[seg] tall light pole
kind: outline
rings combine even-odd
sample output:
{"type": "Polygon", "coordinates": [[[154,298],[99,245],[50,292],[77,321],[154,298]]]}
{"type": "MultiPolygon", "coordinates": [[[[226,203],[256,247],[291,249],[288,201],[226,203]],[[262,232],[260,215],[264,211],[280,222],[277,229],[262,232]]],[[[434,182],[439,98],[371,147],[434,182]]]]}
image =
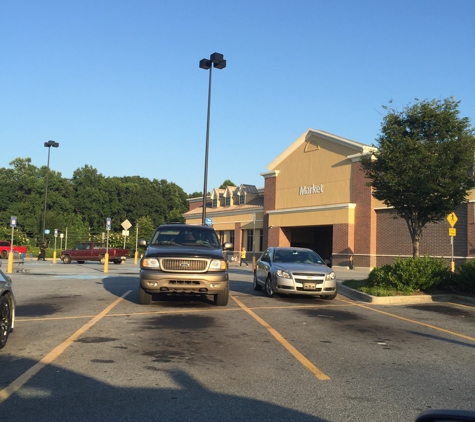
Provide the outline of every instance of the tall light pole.
{"type": "Polygon", "coordinates": [[[44,243],[45,233],[46,212],[47,208],[47,195],[48,187],[49,169],[50,155],[50,151],[51,147],[58,148],[60,144],[52,140],[49,141],[44,143],[44,147],[48,147],[48,152],[47,169],[45,187],[45,194],[44,211],[43,215],[42,236],[42,243],[44,243]]]}
{"type": "Polygon", "coordinates": [[[222,69],[226,67],[226,60],[224,60],[223,55],[219,53],[213,53],[210,57],[210,59],[202,59],[199,63],[199,67],[203,69],[208,70],[209,68],[209,79],[208,102],[207,120],[206,139],[205,159],[204,174],[203,201],[202,224],[205,225],[206,215],[206,207],[207,187],[208,165],[209,136],[210,118],[211,95],[212,77],[212,66],[218,69],[222,69]]]}

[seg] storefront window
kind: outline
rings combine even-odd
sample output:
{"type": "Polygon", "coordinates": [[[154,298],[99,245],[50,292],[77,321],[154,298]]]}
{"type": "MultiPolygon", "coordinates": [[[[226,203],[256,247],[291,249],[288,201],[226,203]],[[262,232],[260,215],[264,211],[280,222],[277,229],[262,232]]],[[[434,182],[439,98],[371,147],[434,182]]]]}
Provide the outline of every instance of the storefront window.
{"type": "Polygon", "coordinates": [[[253,230],[247,230],[247,251],[254,251],[253,238],[253,230]]]}

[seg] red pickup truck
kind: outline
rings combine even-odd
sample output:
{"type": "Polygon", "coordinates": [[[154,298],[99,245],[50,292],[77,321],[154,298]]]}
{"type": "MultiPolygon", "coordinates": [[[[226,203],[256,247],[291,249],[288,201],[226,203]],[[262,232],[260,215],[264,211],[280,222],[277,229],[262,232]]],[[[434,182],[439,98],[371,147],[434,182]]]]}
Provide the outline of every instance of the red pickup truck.
{"type": "MultiPolygon", "coordinates": [[[[76,248],[69,250],[65,250],[61,252],[61,259],[65,264],[69,264],[73,261],[76,261],[81,264],[87,261],[99,261],[103,265],[105,261],[106,249],[105,244],[101,244],[92,242],[85,242],[77,245],[76,248]]],[[[115,264],[120,264],[124,262],[129,255],[129,249],[109,248],[108,247],[109,261],[115,264]]]]}
{"type": "MultiPolygon", "coordinates": [[[[7,259],[12,247],[10,241],[8,241],[0,240],[0,255],[1,259],[7,259]]],[[[24,253],[28,252],[26,246],[13,246],[13,252],[24,253]]]]}

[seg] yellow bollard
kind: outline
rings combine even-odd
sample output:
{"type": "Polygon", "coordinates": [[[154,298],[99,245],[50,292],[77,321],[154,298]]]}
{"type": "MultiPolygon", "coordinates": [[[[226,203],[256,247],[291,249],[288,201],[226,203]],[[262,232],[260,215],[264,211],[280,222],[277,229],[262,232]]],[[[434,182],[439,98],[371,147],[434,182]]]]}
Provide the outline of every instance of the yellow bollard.
{"type": "Polygon", "coordinates": [[[53,264],[56,264],[56,249],[53,253],[53,264]]]}
{"type": "Polygon", "coordinates": [[[8,257],[7,269],[7,273],[11,274],[13,269],[13,253],[11,252],[9,252],[8,257]]]}
{"type": "Polygon", "coordinates": [[[104,257],[105,258],[104,267],[104,273],[108,273],[109,259],[109,255],[107,252],[104,257]]]}
{"type": "Polygon", "coordinates": [[[134,264],[137,264],[138,260],[138,252],[137,250],[135,251],[134,264]]]}

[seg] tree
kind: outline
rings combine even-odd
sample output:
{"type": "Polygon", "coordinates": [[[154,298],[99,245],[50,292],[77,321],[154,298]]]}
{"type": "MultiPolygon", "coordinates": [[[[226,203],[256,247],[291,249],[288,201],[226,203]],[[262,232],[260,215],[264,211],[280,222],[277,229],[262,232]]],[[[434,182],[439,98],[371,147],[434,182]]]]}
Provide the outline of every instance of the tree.
{"type": "Polygon", "coordinates": [[[226,189],[227,186],[230,186],[235,187],[236,186],[233,182],[228,179],[227,179],[220,185],[219,189],[226,189]]]}
{"type": "Polygon", "coordinates": [[[373,188],[373,196],[390,207],[394,207],[395,213],[406,221],[411,237],[413,249],[413,257],[419,256],[420,241],[423,229],[430,223],[436,223],[442,220],[459,205],[466,202],[468,191],[475,187],[474,169],[475,133],[468,118],[459,118],[459,102],[451,98],[442,100],[416,100],[415,104],[406,106],[403,111],[397,111],[391,106],[382,107],[388,112],[383,119],[377,149],[374,153],[363,156],[361,162],[363,171],[370,180],[367,184],[373,188]]]}
{"type": "Polygon", "coordinates": [[[204,192],[196,192],[198,191],[191,193],[186,196],[189,198],[197,198],[201,197],[202,199],[203,193],[204,192]]]}

